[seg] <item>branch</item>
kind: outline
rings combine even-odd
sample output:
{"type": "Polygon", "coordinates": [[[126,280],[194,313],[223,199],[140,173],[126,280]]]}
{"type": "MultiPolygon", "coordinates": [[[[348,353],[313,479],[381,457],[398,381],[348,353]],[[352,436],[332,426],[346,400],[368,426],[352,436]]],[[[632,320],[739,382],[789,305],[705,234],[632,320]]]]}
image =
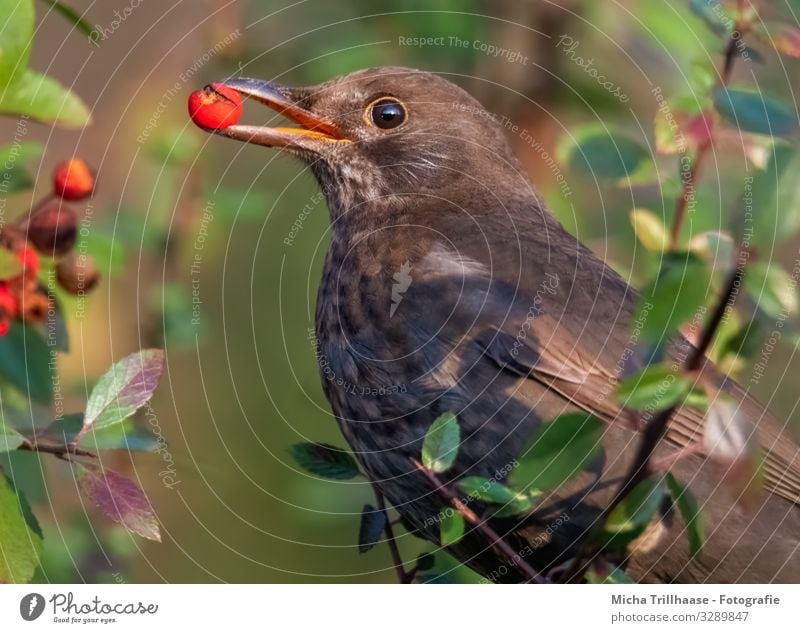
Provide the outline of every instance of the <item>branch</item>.
{"type": "Polygon", "coordinates": [[[527,576],[529,581],[536,583],[545,583],[549,582],[537,572],[501,537],[489,526],[487,522],[482,520],[465,504],[453,490],[440,481],[436,474],[423,466],[418,460],[411,458],[413,465],[435,486],[436,490],[442,494],[456,511],[471,525],[479,532],[483,534],[494,548],[508,559],[510,563],[517,567],[527,576]]]}
{"type": "Polygon", "coordinates": [[[61,459],[69,462],[71,457],[84,457],[97,458],[95,453],[79,447],[73,443],[61,444],[43,444],[29,438],[25,438],[25,440],[18,448],[18,450],[25,450],[33,452],[52,454],[61,459]]]}
{"type": "MultiPolygon", "coordinates": [[[[673,251],[678,248],[681,229],[686,216],[689,200],[695,196],[694,185],[699,175],[702,165],[707,154],[713,143],[713,122],[706,119],[706,124],[709,128],[707,138],[700,144],[689,172],[684,180],[680,194],[676,201],[675,213],[671,229],[670,240],[670,247],[673,251]]],[[[737,46],[743,35],[749,28],[749,24],[741,17],[742,11],[740,2],[740,16],[726,44],[723,68],[717,86],[722,87],[726,86],[730,80],[736,56],[737,46]]]]}
{"type": "MultiPolygon", "coordinates": [[[[400,584],[410,584],[416,576],[417,569],[415,566],[411,571],[406,571],[401,557],[392,525],[387,516],[384,529],[387,539],[387,544],[389,548],[398,577],[400,584]]],[[[385,514],[387,513],[385,500],[383,495],[374,482],[370,480],[376,499],[377,508],[385,514]]]]}
{"type": "MultiPolygon", "coordinates": [[[[635,458],[616,493],[597,521],[598,525],[603,525],[613,511],[629,493],[651,473],[650,461],[659,442],[666,433],[669,421],[679,406],[674,405],[661,411],[645,426],[635,458]]],[[[711,344],[718,328],[743,278],[746,259],[741,257],[742,252],[740,248],[734,255],[735,266],[729,275],[725,290],[718,302],[710,320],[704,329],[700,342],[691,352],[684,364],[684,370],[690,372],[698,371],[706,359],[705,355],[711,344]]],[[[572,565],[563,578],[568,582],[577,582],[583,577],[589,561],[586,559],[591,546],[588,537],[580,546],[572,565]]]]}

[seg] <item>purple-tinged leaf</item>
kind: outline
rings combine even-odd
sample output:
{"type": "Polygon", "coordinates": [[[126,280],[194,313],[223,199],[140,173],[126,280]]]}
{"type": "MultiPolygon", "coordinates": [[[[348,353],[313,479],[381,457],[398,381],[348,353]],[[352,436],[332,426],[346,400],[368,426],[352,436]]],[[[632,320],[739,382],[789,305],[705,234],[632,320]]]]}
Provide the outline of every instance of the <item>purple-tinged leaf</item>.
{"type": "Polygon", "coordinates": [[[123,421],[149,401],[159,382],[164,362],[164,351],[157,349],[146,349],[133,354],[116,363],[100,380],[94,388],[88,401],[81,436],[91,428],[100,429],[123,421]]]}
{"type": "Polygon", "coordinates": [[[79,482],[82,491],[107,517],[120,524],[129,531],[151,540],[161,542],[160,529],[152,505],[142,489],[133,481],[116,472],[93,465],[87,465],[79,482]]]}
{"type": "Polygon", "coordinates": [[[789,24],[773,22],[768,22],[756,27],[756,35],[763,41],[777,50],[778,52],[791,57],[800,58],[800,30],[795,26],[789,24]]]}

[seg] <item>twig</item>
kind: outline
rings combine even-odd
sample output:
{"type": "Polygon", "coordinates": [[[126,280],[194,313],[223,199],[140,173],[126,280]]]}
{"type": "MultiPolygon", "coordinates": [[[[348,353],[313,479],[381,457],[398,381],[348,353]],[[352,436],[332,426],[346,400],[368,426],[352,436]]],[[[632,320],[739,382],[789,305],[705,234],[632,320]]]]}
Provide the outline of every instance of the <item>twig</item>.
{"type": "Polygon", "coordinates": [[[33,452],[52,454],[61,459],[69,461],[71,456],[97,458],[95,453],[79,447],[73,443],[61,444],[42,444],[31,439],[27,438],[18,448],[18,450],[25,450],[33,452]]]}
{"type": "MultiPolygon", "coordinates": [[[[705,118],[705,123],[708,127],[708,135],[698,147],[695,157],[689,172],[683,182],[681,191],[676,201],[675,213],[671,229],[670,240],[670,248],[674,250],[678,247],[681,229],[687,213],[689,202],[695,195],[694,185],[699,175],[701,167],[707,154],[713,143],[713,122],[705,118]]],[[[730,80],[736,56],[737,45],[743,34],[749,29],[749,24],[740,18],[729,38],[726,47],[723,68],[717,86],[722,87],[726,86],[730,80]]]]}
{"type": "Polygon", "coordinates": [[[384,529],[387,539],[387,544],[391,554],[398,579],[401,584],[410,584],[413,580],[417,571],[416,567],[409,571],[406,571],[399,550],[392,525],[388,518],[384,496],[373,481],[369,480],[376,498],[376,504],[379,510],[386,515],[386,521],[384,529]]]}
{"type": "Polygon", "coordinates": [[[413,465],[426,476],[426,477],[466,521],[485,536],[492,546],[507,558],[509,562],[523,571],[530,581],[543,584],[548,582],[522,558],[520,554],[514,551],[512,547],[489,526],[487,522],[482,520],[447,486],[431,471],[423,466],[418,460],[411,458],[413,465]]]}
{"type": "MultiPolygon", "coordinates": [[[[609,504],[600,515],[597,524],[603,526],[613,511],[630,492],[650,474],[649,463],[658,444],[666,432],[669,421],[677,409],[677,404],[661,411],[645,426],[635,458],[622,483],[609,504]]],[[[706,359],[706,354],[729,305],[743,279],[744,271],[744,260],[741,256],[741,250],[737,250],[734,259],[736,265],[729,275],[725,290],[719,301],[711,318],[705,328],[698,346],[692,350],[685,363],[684,369],[691,372],[699,370],[706,359]]],[[[564,577],[565,582],[577,582],[584,576],[588,562],[584,562],[592,545],[588,537],[580,546],[572,565],[564,577]]]]}
{"type": "MultiPolygon", "coordinates": [[[[642,439],[633,462],[621,485],[609,504],[600,515],[597,523],[603,526],[613,511],[630,492],[650,474],[650,461],[658,444],[666,432],[669,421],[678,407],[675,405],[658,413],[643,430],[642,439]]],[[[740,246],[734,257],[734,268],[728,278],[725,291],[704,331],[699,343],[686,360],[684,370],[691,372],[699,370],[725,313],[744,275],[744,265],[740,246]]],[[[684,181],[681,193],[676,202],[676,208],[670,236],[671,249],[677,248],[683,222],[685,218],[690,198],[694,195],[694,184],[699,174],[704,159],[713,143],[713,130],[711,122],[707,122],[709,128],[707,137],[698,148],[688,176],[684,181]]],[[[725,49],[723,68],[717,85],[724,88],[730,80],[739,43],[743,34],[749,30],[750,25],[744,16],[745,0],[738,0],[739,15],[734,28],[728,39],[725,49]]],[[[586,538],[580,545],[572,564],[564,577],[565,582],[578,582],[583,578],[588,564],[587,556],[591,546],[591,538],[586,538]]]]}

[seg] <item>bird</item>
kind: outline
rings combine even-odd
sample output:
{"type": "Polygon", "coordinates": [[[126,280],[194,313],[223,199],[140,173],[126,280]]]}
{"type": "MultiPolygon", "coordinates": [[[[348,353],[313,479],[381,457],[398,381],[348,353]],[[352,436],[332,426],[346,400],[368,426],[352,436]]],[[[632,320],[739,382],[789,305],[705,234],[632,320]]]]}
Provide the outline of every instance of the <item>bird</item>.
{"type": "MultiPolygon", "coordinates": [[[[286,152],[307,164],[326,197],[332,231],[317,298],[315,332],[322,387],[343,435],[363,469],[412,532],[437,544],[441,541],[436,517],[444,505],[438,490],[413,464],[432,421],[449,412],[457,416],[461,438],[456,462],[443,476],[450,485],[465,476],[502,477],[516,462],[537,429],[565,412],[589,412],[605,421],[601,455],[580,476],[550,494],[525,517],[491,518],[493,528],[539,572],[549,574],[572,561],[632,462],[640,432],[627,419],[614,395],[624,365],[647,364],[631,329],[639,294],[621,275],[565,229],[548,208],[512,150],[501,123],[469,93],[440,74],[405,67],[376,67],[347,74],[310,87],[293,87],[267,80],[238,77],[220,83],[284,116],[295,126],[234,125],[212,131],[217,135],[286,152]]],[[[701,373],[731,397],[756,427],[764,452],[765,494],[755,508],[743,509],[723,488],[717,466],[701,451],[688,450],[703,434],[703,412],[682,406],[672,418],[656,456],[687,452],[671,471],[694,492],[707,528],[702,555],[690,556],[684,523],[673,507],[663,507],[652,525],[627,550],[623,566],[634,582],[800,582],[800,463],[798,446],[772,414],[707,361],[701,373]]],[[[446,549],[462,563],[497,583],[524,582],[526,576],[474,530],[446,549]]],[[[691,344],[678,335],[667,356],[678,359],[691,344]]]]}

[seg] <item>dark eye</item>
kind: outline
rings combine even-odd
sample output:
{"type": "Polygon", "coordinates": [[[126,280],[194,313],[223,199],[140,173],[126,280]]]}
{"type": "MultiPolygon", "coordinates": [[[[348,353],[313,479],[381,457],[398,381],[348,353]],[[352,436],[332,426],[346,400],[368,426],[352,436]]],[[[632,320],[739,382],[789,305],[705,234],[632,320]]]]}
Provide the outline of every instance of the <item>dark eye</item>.
{"type": "Polygon", "coordinates": [[[372,103],[369,107],[368,115],[371,121],[380,129],[390,129],[395,128],[402,124],[406,118],[406,111],[403,105],[395,99],[383,98],[372,103]]]}

